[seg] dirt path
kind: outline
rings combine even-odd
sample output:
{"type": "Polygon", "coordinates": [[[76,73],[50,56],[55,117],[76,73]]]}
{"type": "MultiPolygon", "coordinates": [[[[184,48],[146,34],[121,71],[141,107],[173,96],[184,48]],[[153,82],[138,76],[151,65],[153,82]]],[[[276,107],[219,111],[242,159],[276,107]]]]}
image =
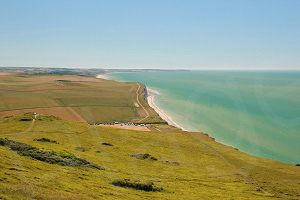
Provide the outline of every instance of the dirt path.
{"type": "Polygon", "coordinates": [[[144,120],[150,116],[148,112],[142,104],[140,103],[139,98],[139,91],[141,87],[139,83],[137,83],[138,87],[137,92],[136,90],[137,98],[137,102],[142,109],[144,110],[147,115],[147,116],[138,121],[139,122],[143,121],[144,120]]]}
{"type": "Polygon", "coordinates": [[[37,113],[34,117],[34,118],[31,122],[30,126],[25,130],[21,132],[13,133],[2,134],[1,136],[7,135],[22,134],[26,133],[31,131],[35,123],[36,119],[36,118],[38,115],[37,113]]]}

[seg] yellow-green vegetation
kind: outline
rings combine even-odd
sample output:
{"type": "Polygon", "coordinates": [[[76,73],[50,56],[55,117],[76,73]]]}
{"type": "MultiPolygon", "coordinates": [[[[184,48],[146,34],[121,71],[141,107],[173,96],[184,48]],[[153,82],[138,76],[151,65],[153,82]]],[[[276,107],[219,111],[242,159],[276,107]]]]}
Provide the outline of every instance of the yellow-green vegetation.
{"type": "Polygon", "coordinates": [[[46,162],[52,164],[57,164],[63,166],[73,166],[71,167],[85,166],[97,169],[101,169],[100,167],[87,161],[84,159],[78,158],[72,154],[71,154],[67,152],[63,152],[48,150],[42,150],[38,148],[22,143],[7,139],[4,139],[0,138],[0,146],[4,146],[10,148],[10,150],[15,151],[20,155],[23,156],[27,156],[43,162],[46,162]]]}
{"type": "Polygon", "coordinates": [[[106,107],[100,106],[92,106],[94,107],[86,106],[83,106],[79,107],[74,107],[73,109],[83,117],[86,121],[91,123],[96,122],[129,122],[135,119],[138,119],[139,117],[136,111],[133,107],[118,107],[104,106],[106,107]]]}
{"type": "Polygon", "coordinates": [[[130,179],[123,179],[125,180],[113,181],[112,183],[113,185],[121,187],[137,189],[137,190],[141,190],[150,192],[158,192],[163,191],[163,188],[159,188],[155,187],[153,182],[141,183],[139,181],[131,182],[130,179]]]}
{"type": "Polygon", "coordinates": [[[16,75],[0,76],[0,118],[7,116],[26,113],[27,112],[34,112],[41,114],[55,115],[68,120],[92,123],[130,122],[148,122],[163,123],[161,119],[147,103],[144,98],[144,85],[137,83],[125,83],[98,79],[90,77],[67,75],[48,75],[44,74],[38,75],[16,75]]]}
{"type": "Polygon", "coordinates": [[[91,126],[81,123],[72,122],[53,117],[28,115],[24,116],[6,118],[0,121],[0,138],[4,138],[32,146],[43,151],[54,152],[66,152],[74,157],[84,159],[105,169],[101,170],[83,166],[63,166],[53,163],[44,162],[28,156],[21,155],[6,146],[0,146],[0,199],[219,199],[300,199],[300,167],[270,160],[257,158],[238,151],[233,148],[218,143],[203,133],[194,133],[184,132],[165,125],[157,125],[152,132],[142,132],[102,127],[91,126]],[[41,142],[36,139],[45,138],[55,142],[41,142]],[[24,118],[33,120],[20,120],[24,118]],[[169,132],[159,132],[165,130],[169,132]]]}

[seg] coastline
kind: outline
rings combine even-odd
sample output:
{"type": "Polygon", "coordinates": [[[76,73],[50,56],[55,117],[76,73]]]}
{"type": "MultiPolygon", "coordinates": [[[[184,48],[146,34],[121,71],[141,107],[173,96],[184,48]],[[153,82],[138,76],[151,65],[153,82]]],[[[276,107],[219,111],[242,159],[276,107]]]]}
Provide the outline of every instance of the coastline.
{"type": "MultiPolygon", "coordinates": [[[[174,126],[184,131],[189,131],[180,126],[169,116],[155,104],[154,99],[154,95],[150,94],[148,94],[147,100],[150,107],[152,107],[159,116],[169,124],[169,125],[174,126]]],[[[151,90],[153,91],[152,88],[151,90]]]]}
{"type": "MultiPolygon", "coordinates": [[[[154,94],[156,94],[159,95],[160,93],[155,90],[151,89],[146,87],[147,91],[147,102],[151,108],[153,108],[158,115],[170,125],[178,128],[184,131],[188,131],[188,130],[184,128],[179,125],[169,116],[160,108],[156,105],[154,99],[155,95],[154,94]],[[153,94],[150,93],[155,93],[153,94]]],[[[112,80],[109,77],[103,74],[100,74],[96,76],[96,78],[108,80],[112,80]]],[[[119,81],[118,79],[117,81],[119,81]]]]}
{"type": "MultiPolygon", "coordinates": [[[[154,109],[154,110],[161,118],[167,122],[167,124],[175,127],[181,129],[181,130],[190,132],[190,131],[184,128],[179,125],[169,116],[160,108],[155,103],[155,96],[162,95],[157,91],[152,89],[145,86],[147,90],[147,102],[150,107],[154,109]]],[[[226,146],[230,147],[240,152],[242,152],[255,157],[257,158],[273,160],[274,161],[281,162],[293,165],[297,162],[293,162],[283,161],[277,159],[271,158],[264,156],[259,156],[252,152],[250,152],[243,148],[238,146],[226,143],[222,141],[208,133],[200,131],[194,131],[197,132],[201,132],[205,135],[209,137],[217,143],[226,146]]],[[[98,78],[104,78],[109,80],[113,80],[121,82],[127,82],[124,80],[118,79],[114,79],[111,77],[101,74],[96,76],[98,78]]],[[[107,75],[110,73],[106,74],[107,75]]]]}
{"type": "Polygon", "coordinates": [[[100,74],[95,77],[101,79],[109,80],[109,78],[103,74],[100,74]]]}

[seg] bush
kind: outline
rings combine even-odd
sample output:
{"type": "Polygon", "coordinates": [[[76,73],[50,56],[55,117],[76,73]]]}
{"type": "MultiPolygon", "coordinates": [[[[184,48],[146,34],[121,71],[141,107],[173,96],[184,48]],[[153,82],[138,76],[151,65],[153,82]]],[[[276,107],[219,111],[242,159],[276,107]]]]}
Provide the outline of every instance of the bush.
{"type": "Polygon", "coordinates": [[[35,147],[22,143],[11,140],[5,139],[1,139],[0,137],[0,146],[4,146],[8,147],[12,150],[17,152],[19,155],[31,157],[37,160],[45,162],[52,164],[57,164],[63,166],[79,167],[82,166],[93,168],[100,170],[104,169],[103,168],[84,159],[80,158],[78,158],[72,154],[71,154],[67,152],[61,152],[49,151],[41,150],[35,147]]]}
{"type": "Polygon", "coordinates": [[[113,181],[112,184],[116,186],[128,188],[132,188],[137,190],[141,190],[149,192],[151,191],[154,192],[159,192],[164,190],[162,189],[164,188],[160,187],[161,188],[155,187],[153,182],[145,183],[135,182],[131,182],[130,179],[125,179],[123,180],[113,181]]]}
{"type": "Polygon", "coordinates": [[[107,146],[113,146],[113,145],[109,143],[103,142],[102,145],[107,146]]]}
{"type": "Polygon", "coordinates": [[[28,118],[22,118],[18,121],[32,121],[34,119],[28,118]]]}
{"type": "Polygon", "coordinates": [[[41,138],[37,139],[34,139],[34,141],[45,142],[54,143],[58,144],[58,142],[54,140],[51,140],[47,138],[41,138]]]}
{"type": "Polygon", "coordinates": [[[154,157],[149,154],[133,154],[130,156],[140,159],[145,160],[146,159],[155,160],[156,162],[157,158],[154,157]]]}
{"type": "Polygon", "coordinates": [[[32,112],[28,112],[30,113],[25,113],[24,116],[23,114],[21,118],[19,118],[19,121],[32,121],[34,118],[35,114],[32,112]]]}

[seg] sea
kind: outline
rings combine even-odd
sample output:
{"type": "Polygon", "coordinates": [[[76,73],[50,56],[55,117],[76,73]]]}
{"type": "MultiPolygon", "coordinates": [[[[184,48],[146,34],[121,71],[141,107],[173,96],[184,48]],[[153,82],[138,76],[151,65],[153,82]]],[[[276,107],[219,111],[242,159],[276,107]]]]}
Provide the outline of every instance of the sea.
{"type": "Polygon", "coordinates": [[[156,72],[113,73],[106,75],[111,79],[121,81],[139,82],[145,84],[154,97],[154,103],[175,122],[184,129],[195,132],[204,132],[221,143],[232,146],[243,152],[259,157],[295,164],[300,164],[300,71],[162,71],[156,72]]]}

